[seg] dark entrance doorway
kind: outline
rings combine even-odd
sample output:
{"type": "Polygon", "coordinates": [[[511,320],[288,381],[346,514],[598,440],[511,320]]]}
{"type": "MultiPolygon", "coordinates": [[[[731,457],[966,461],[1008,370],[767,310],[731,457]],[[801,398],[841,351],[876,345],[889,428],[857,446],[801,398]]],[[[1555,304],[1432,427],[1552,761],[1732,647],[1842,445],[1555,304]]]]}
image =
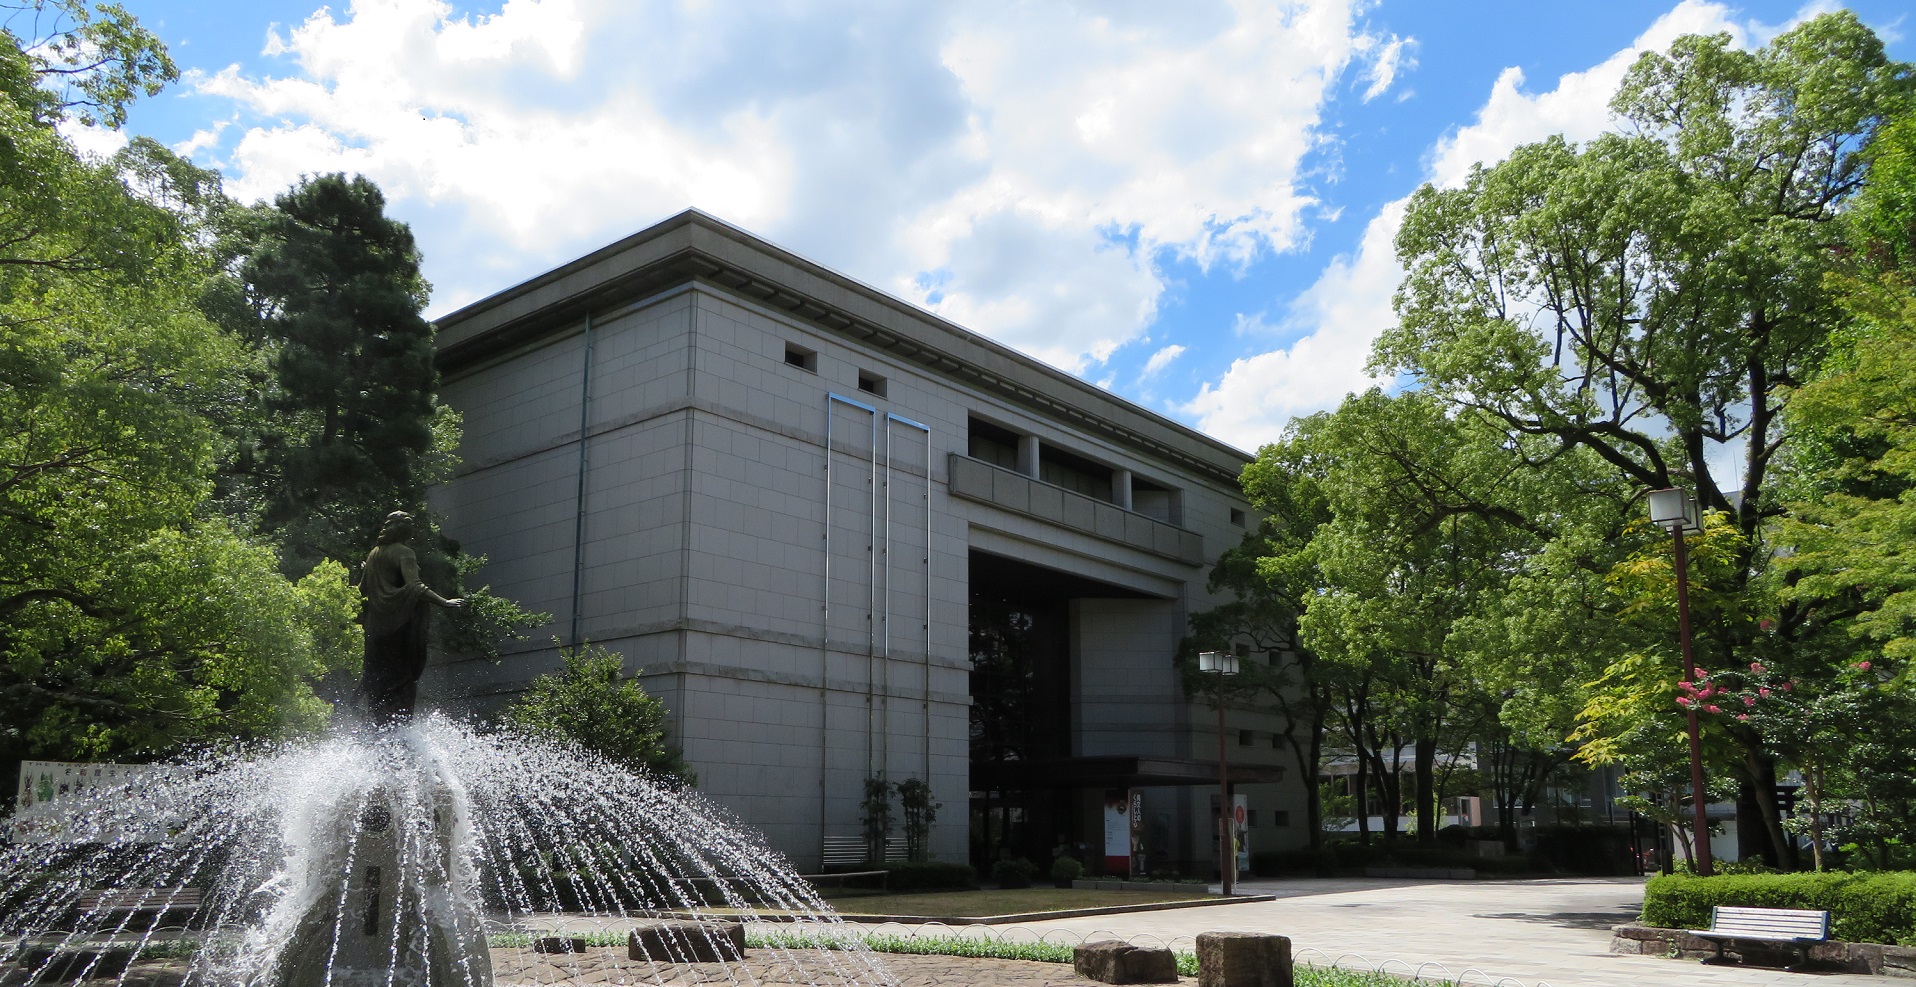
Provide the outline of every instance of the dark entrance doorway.
{"type": "MultiPolygon", "coordinates": [[[[1072,623],[1070,600],[1083,597],[1143,597],[1137,593],[1067,573],[975,551],[970,555],[970,756],[974,776],[1000,776],[1007,767],[1063,762],[1071,757],[1074,685],[1071,677],[1072,623]]],[[[1085,842],[1078,801],[1070,787],[1050,777],[1030,786],[974,788],[970,802],[971,862],[984,877],[998,858],[1022,857],[1048,868],[1054,847],[1085,842]]]]}

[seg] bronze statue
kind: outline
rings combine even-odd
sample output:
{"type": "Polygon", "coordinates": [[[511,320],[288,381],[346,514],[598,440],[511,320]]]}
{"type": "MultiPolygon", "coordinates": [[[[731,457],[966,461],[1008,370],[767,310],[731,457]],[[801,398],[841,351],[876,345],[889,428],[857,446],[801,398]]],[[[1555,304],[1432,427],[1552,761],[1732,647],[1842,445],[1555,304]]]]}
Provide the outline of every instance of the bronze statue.
{"type": "Polygon", "coordinates": [[[426,666],[431,604],[452,609],[464,606],[465,600],[443,598],[421,582],[416,555],[408,544],[412,534],[412,516],[401,510],[388,515],[378,535],[378,543],[363,562],[359,583],[363,597],[364,657],[359,697],[367,712],[377,717],[400,719],[410,717],[415,704],[417,683],[426,666]]]}

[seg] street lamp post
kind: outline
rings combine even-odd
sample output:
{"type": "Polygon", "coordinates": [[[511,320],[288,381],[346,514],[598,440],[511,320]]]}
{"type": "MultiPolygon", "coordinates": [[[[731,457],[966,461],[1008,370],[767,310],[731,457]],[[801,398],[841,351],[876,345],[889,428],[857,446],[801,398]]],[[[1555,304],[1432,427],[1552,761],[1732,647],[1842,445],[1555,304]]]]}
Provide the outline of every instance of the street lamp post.
{"type": "MultiPolygon", "coordinates": [[[[1696,676],[1688,601],[1687,556],[1686,533],[1702,531],[1698,503],[1688,491],[1674,488],[1649,492],[1651,522],[1671,531],[1673,538],[1680,644],[1686,681],[1694,682],[1696,676]]],[[[1713,872],[1713,857],[1709,842],[1706,800],[1702,767],[1697,703],[1694,699],[1686,705],[1688,738],[1690,751],[1696,873],[1709,877],[1713,872]]]]}
{"type": "Polygon", "coordinates": [[[1224,711],[1224,677],[1238,673],[1238,658],[1234,653],[1211,651],[1199,653],[1199,671],[1216,675],[1216,705],[1218,721],[1219,800],[1219,858],[1222,895],[1229,896],[1233,894],[1236,867],[1232,809],[1229,792],[1227,750],[1224,711]]]}

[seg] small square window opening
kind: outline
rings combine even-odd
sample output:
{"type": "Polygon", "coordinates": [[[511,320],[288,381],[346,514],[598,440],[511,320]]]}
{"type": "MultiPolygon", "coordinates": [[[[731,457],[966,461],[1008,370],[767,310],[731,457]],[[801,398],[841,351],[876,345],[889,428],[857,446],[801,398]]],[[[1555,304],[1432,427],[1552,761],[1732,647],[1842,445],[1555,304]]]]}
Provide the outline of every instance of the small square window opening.
{"type": "Polygon", "coordinates": [[[815,373],[817,369],[817,355],[815,351],[789,343],[785,347],[784,360],[786,364],[815,373]]]}
{"type": "Polygon", "coordinates": [[[887,388],[887,383],[886,379],[865,371],[860,371],[858,379],[858,389],[882,397],[886,396],[887,388]]]}
{"type": "Polygon", "coordinates": [[[1246,512],[1242,509],[1232,508],[1230,511],[1230,522],[1234,525],[1241,527],[1246,526],[1247,522],[1246,512]]]}
{"type": "Polygon", "coordinates": [[[1253,746],[1254,742],[1254,732],[1250,730],[1239,730],[1239,744],[1246,747],[1253,746]]]}

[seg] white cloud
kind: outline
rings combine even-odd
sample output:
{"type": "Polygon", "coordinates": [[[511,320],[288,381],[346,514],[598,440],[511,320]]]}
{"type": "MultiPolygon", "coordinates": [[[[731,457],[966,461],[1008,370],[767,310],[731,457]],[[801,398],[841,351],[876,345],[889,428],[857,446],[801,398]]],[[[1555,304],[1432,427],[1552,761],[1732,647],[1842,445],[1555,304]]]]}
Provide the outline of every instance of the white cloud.
{"type": "Polygon", "coordinates": [[[56,129],[82,154],[100,157],[109,157],[128,145],[129,138],[124,131],[95,126],[88,126],[68,119],[58,124],[56,129]]]}
{"type": "Polygon", "coordinates": [[[174,153],[183,157],[190,157],[217,146],[222,133],[234,121],[230,120],[221,120],[208,127],[197,130],[186,140],[174,144],[170,147],[174,153]]]}
{"type": "Polygon", "coordinates": [[[1260,311],[1255,313],[1238,313],[1234,314],[1232,331],[1234,336],[1240,336],[1248,334],[1267,334],[1275,331],[1277,327],[1273,326],[1268,320],[1267,312],[1260,311]]]}
{"type": "Polygon", "coordinates": [[[1290,418],[1335,406],[1346,394],[1377,384],[1364,370],[1373,339],[1394,320],[1389,299],[1401,274],[1391,246],[1407,200],[1397,200],[1369,222],[1357,253],[1336,257],[1315,282],[1293,303],[1287,323],[1306,333],[1290,346],[1236,360],[1217,382],[1204,384],[1196,396],[1177,410],[1196,417],[1201,430],[1249,451],[1276,439],[1290,418]]]}
{"type": "Polygon", "coordinates": [[[1391,35],[1387,40],[1378,40],[1368,48],[1369,66],[1364,73],[1364,77],[1369,83],[1361,97],[1363,102],[1369,102],[1388,90],[1400,72],[1410,70],[1416,66],[1416,60],[1412,54],[1416,44],[1414,40],[1391,35]]]}
{"type": "Polygon", "coordinates": [[[1149,357],[1142,371],[1142,376],[1148,378],[1161,372],[1171,363],[1186,351],[1186,347],[1178,344],[1172,344],[1159,349],[1149,357]]]}
{"type": "MultiPolygon", "coordinates": [[[[1363,371],[1375,338],[1396,321],[1390,299],[1404,274],[1395,257],[1394,240],[1408,199],[1399,199],[1384,206],[1368,225],[1356,254],[1339,256],[1292,303],[1280,326],[1299,337],[1289,346],[1236,360],[1216,382],[1208,382],[1179,410],[1196,417],[1202,430],[1248,449],[1276,439],[1291,417],[1334,407],[1348,394],[1379,383],[1363,371]]],[[[1428,158],[1426,179],[1443,187],[1461,184],[1475,163],[1496,163],[1517,146],[1561,133],[1575,141],[1589,140],[1613,125],[1607,105],[1627,69],[1643,51],[1664,50],[1679,34],[1728,32],[1741,41],[1749,36],[1721,4],[1684,0],[1645,30],[1630,46],[1589,69],[1563,75],[1551,91],[1526,93],[1522,70],[1509,67],[1499,77],[1475,121],[1440,139],[1428,158]]],[[[1250,322],[1240,314],[1233,329],[1239,334],[1264,325],[1261,314],[1250,322]]]]}
{"type": "Polygon", "coordinates": [[[799,10],[732,0],[690,3],[613,0],[509,0],[492,15],[456,15],[444,0],[354,0],[344,15],[324,10],[268,41],[288,70],[275,76],[229,69],[194,76],[198,91],[239,105],[249,120],[217,138],[235,192],[263,198],[307,173],[360,170],[378,181],[419,234],[443,310],[690,205],[704,208],[1061,366],[1082,371],[1141,334],[1157,313],[1164,257],[1227,267],[1300,244],[1309,195],[1300,190],[1299,161],[1316,143],[1320,108],[1349,70],[1382,93],[1408,58],[1403,39],[1371,36],[1354,25],[1361,0],[1205,0],[1171,6],[996,2],[956,5],[824,4],[799,10]]]}

